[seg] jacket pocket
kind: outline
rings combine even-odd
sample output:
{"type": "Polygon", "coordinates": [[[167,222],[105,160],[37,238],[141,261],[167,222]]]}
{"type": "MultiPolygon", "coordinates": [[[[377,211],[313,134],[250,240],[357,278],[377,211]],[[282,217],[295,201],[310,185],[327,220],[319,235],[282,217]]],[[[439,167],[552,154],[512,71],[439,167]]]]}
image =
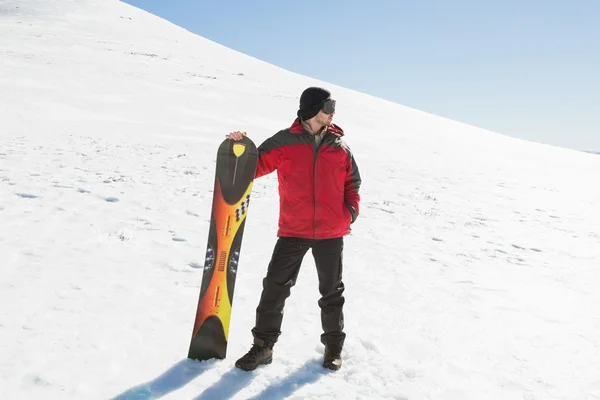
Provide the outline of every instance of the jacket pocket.
{"type": "Polygon", "coordinates": [[[355,208],[350,204],[346,201],[345,204],[347,207],[351,215],[351,224],[355,222],[357,218],[357,214],[355,208]]]}

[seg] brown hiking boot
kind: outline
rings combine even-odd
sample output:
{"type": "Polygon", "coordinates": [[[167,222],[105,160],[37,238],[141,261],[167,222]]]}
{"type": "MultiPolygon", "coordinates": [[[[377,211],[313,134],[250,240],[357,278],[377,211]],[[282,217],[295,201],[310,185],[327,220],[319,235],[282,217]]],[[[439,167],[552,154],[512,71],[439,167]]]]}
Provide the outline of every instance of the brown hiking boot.
{"type": "Polygon", "coordinates": [[[270,364],[272,361],[273,347],[273,343],[255,338],[252,348],[242,357],[236,361],[235,366],[240,369],[247,371],[251,371],[257,368],[258,366],[270,364]]]}
{"type": "Polygon", "coordinates": [[[342,358],[341,354],[342,350],[342,347],[334,345],[325,345],[324,359],[323,363],[323,367],[332,370],[336,371],[340,369],[342,365],[342,358]]]}

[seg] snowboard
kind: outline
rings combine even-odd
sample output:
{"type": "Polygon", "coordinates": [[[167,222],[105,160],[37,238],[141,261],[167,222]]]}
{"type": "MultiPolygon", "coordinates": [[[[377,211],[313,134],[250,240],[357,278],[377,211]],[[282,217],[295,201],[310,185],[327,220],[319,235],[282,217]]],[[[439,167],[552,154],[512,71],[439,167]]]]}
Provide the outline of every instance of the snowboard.
{"type": "Polygon", "coordinates": [[[247,217],[254,176],[258,160],[258,152],[254,143],[248,137],[238,141],[227,139],[218,147],[210,225],[199,298],[189,351],[188,358],[198,360],[205,360],[213,358],[223,359],[226,355],[234,291],[244,229],[247,217]]]}

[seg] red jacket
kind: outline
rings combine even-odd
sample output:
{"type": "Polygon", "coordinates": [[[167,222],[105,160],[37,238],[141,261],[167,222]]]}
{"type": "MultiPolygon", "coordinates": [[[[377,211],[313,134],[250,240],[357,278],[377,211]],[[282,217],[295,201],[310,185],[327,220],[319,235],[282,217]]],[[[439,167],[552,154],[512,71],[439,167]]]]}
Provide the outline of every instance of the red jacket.
{"type": "Polygon", "coordinates": [[[344,134],[340,127],[333,125],[328,128],[318,148],[313,136],[305,130],[298,118],[291,127],[277,133],[259,146],[259,159],[255,177],[257,178],[277,170],[279,187],[280,207],[278,236],[320,239],[341,237],[349,233],[351,223],[355,221],[359,213],[359,189],[361,181],[357,165],[350,150],[341,138],[344,134]]]}

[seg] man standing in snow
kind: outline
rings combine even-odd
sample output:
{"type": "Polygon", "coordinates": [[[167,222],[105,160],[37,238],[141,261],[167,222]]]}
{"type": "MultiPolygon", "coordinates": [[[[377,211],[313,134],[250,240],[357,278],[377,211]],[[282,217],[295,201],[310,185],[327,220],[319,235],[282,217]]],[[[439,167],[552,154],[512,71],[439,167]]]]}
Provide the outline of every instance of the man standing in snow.
{"type": "MultiPolygon", "coordinates": [[[[325,346],[323,366],[338,371],[342,363],[341,353],[345,338],[343,312],[344,299],[343,295],[342,268],[343,238],[350,230],[350,224],[355,221],[359,213],[359,189],[361,180],[355,160],[349,148],[342,140],[343,130],[332,122],[335,111],[335,100],[331,99],[330,92],[322,88],[310,87],[302,93],[297,118],[290,128],[284,129],[268,139],[258,147],[259,159],[255,177],[257,178],[277,170],[279,187],[280,207],[278,237],[263,285],[263,290],[256,312],[256,324],[252,331],[254,343],[250,351],[236,362],[236,367],[248,371],[272,362],[273,347],[281,333],[284,303],[296,281],[304,255],[311,249],[318,272],[322,329],[321,341],[325,346]]],[[[226,135],[229,139],[240,140],[246,133],[237,131],[226,135]]]]}

